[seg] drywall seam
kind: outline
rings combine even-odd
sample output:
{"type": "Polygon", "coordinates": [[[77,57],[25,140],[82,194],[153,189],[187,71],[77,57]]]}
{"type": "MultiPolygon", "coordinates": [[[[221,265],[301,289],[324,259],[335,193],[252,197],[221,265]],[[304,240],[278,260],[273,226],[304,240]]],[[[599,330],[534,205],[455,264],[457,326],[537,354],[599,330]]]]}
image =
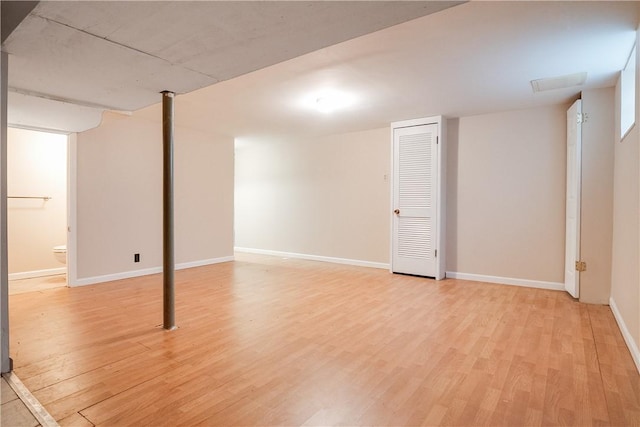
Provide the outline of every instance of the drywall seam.
{"type": "Polygon", "coordinates": [[[63,274],[67,272],[67,270],[64,266],[60,268],[49,269],[29,271],[24,272],[10,273],[8,276],[10,280],[16,280],[33,278],[49,276],[63,274]]]}
{"type": "Polygon", "coordinates": [[[250,248],[237,247],[233,248],[236,252],[240,252],[258,254],[301,259],[316,261],[350,265],[373,268],[389,269],[390,265],[387,263],[381,263],[368,261],[331,257],[315,255],[294,253],[270,250],[258,249],[250,248]]]}
{"type": "Polygon", "coordinates": [[[631,334],[630,333],[622,316],[618,309],[614,299],[611,297],[609,301],[609,305],[627,346],[630,352],[637,369],[640,374],[640,351],[637,346],[631,334]]]}
{"type": "Polygon", "coordinates": [[[526,279],[510,278],[494,276],[473,274],[447,271],[446,276],[448,278],[474,281],[516,286],[553,290],[564,290],[564,283],[540,281],[526,279]]]}
{"type": "MultiPolygon", "coordinates": [[[[70,287],[84,286],[89,285],[125,279],[160,273],[162,272],[162,267],[155,267],[144,269],[124,272],[78,279],[73,283],[69,283],[70,287]]],[[[228,257],[223,257],[176,264],[175,269],[179,270],[208,265],[226,262],[234,261],[234,256],[226,256],[228,257]]]]}

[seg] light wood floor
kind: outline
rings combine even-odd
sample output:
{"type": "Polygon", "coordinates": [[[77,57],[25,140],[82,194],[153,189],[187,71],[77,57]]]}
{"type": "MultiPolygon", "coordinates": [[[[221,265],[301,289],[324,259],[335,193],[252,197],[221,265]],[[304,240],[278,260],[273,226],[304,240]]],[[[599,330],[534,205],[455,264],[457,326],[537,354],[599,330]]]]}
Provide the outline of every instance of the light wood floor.
{"type": "Polygon", "coordinates": [[[238,255],[238,261],[176,272],[178,331],[162,331],[161,277],[157,275],[79,288],[62,288],[10,296],[11,348],[16,373],[61,425],[395,425],[576,425],[640,425],[640,379],[608,307],[579,304],[565,293],[456,280],[434,281],[371,269],[270,257],[238,255]]]}
{"type": "Polygon", "coordinates": [[[9,286],[9,295],[13,295],[23,293],[35,292],[40,291],[67,286],[66,274],[59,274],[57,275],[47,276],[25,279],[9,280],[8,284],[9,286]]]}

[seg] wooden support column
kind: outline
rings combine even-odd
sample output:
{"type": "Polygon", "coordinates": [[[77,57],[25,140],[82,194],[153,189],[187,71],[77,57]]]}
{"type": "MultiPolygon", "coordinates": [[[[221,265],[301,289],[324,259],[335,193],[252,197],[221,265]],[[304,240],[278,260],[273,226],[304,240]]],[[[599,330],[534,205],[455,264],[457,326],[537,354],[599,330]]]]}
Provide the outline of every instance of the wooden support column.
{"type": "Polygon", "coordinates": [[[173,194],[173,145],[174,93],[169,91],[162,91],[163,133],[163,327],[167,330],[176,330],[175,317],[175,297],[174,272],[175,268],[174,251],[174,223],[173,194]]]}

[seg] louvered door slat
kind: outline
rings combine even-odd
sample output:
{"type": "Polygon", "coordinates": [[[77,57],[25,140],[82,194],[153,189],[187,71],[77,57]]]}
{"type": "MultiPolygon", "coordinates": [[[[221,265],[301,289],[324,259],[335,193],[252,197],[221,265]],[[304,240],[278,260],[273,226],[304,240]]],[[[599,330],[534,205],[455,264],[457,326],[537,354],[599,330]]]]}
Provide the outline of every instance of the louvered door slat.
{"type": "Polygon", "coordinates": [[[400,135],[398,139],[399,163],[399,209],[414,208],[429,208],[431,191],[430,185],[432,171],[431,170],[431,134],[427,133],[407,135],[400,135]]]}

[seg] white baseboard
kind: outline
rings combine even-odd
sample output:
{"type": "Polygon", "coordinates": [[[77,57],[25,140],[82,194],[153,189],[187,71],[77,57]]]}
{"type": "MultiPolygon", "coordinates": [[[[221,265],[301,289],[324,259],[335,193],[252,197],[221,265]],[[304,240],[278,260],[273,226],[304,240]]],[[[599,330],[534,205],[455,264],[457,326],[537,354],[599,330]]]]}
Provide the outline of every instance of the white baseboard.
{"type": "Polygon", "coordinates": [[[155,267],[151,268],[124,272],[90,277],[77,279],[73,282],[69,281],[68,285],[71,287],[83,286],[113,281],[160,273],[162,272],[162,267],[155,267]]]}
{"type": "Polygon", "coordinates": [[[359,260],[314,255],[294,253],[270,250],[258,249],[251,248],[235,247],[235,251],[240,252],[267,255],[282,257],[302,259],[316,261],[326,262],[366,267],[384,269],[389,269],[389,263],[383,263],[359,260]]]}
{"type": "Polygon", "coordinates": [[[218,258],[202,260],[182,263],[176,264],[176,270],[178,270],[198,267],[208,265],[221,263],[234,261],[234,256],[228,256],[226,257],[218,257],[218,258]]]}
{"type": "Polygon", "coordinates": [[[11,273],[7,276],[9,280],[14,280],[27,279],[41,277],[63,274],[67,272],[66,266],[61,268],[58,268],[41,270],[22,272],[15,273],[11,273]]]}
{"type": "MultiPolygon", "coordinates": [[[[76,279],[74,283],[69,283],[69,287],[83,286],[131,278],[160,273],[162,272],[162,267],[153,267],[145,269],[124,272],[76,279]]],[[[234,260],[234,256],[226,256],[228,257],[223,257],[176,264],[174,269],[178,270],[214,264],[232,261],[234,260]]]]}
{"type": "Polygon", "coordinates": [[[453,272],[446,271],[446,277],[448,278],[474,281],[517,286],[553,290],[564,290],[564,284],[562,283],[541,281],[493,276],[453,272]]]}
{"type": "Polygon", "coordinates": [[[611,296],[609,303],[611,310],[622,334],[626,344],[630,352],[635,364],[638,371],[640,374],[640,351],[634,339],[630,333],[622,316],[618,309],[614,299],[611,296]]]}

